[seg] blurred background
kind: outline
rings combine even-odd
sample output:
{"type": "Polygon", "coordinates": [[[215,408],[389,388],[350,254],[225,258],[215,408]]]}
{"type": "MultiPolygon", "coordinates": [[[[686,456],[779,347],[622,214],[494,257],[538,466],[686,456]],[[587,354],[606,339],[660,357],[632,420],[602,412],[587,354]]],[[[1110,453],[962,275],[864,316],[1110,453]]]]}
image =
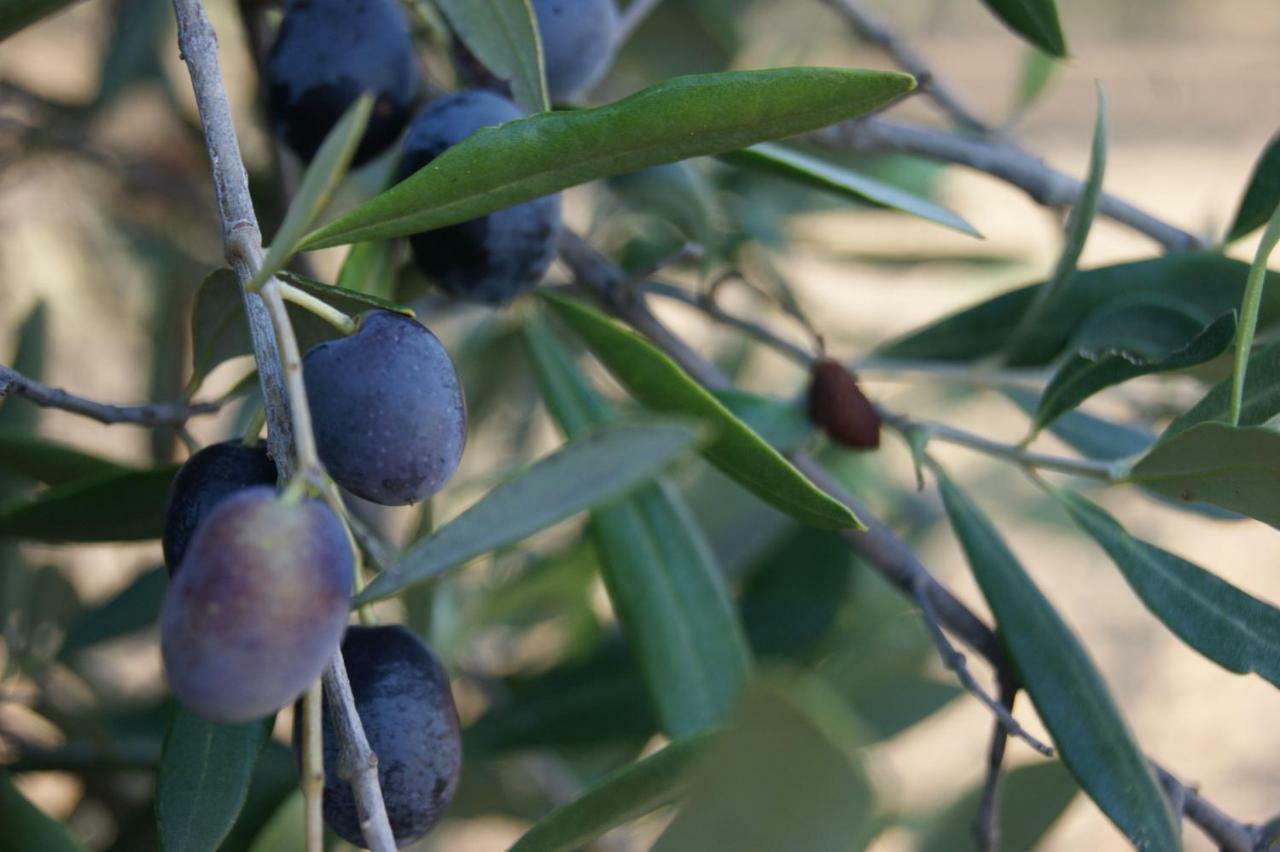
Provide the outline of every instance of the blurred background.
{"type": "MultiPolygon", "coordinates": [[[[11,365],[20,346],[48,383],[111,403],[179,398],[190,374],[190,312],[199,281],[222,262],[208,168],[167,2],[90,0],[4,41],[0,61],[0,358],[11,365]]],[[[979,113],[1068,174],[1085,172],[1098,80],[1107,88],[1112,133],[1105,189],[1191,232],[1215,239],[1231,216],[1255,158],[1280,124],[1280,19],[1271,0],[1077,0],[1061,7],[1073,59],[1055,68],[1038,100],[1019,109],[1019,83],[1039,66],[978,2],[907,1],[875,4],[979,113]]],[[[1061,219],[988,176],[899,158],[860,159],[866,171],[934,197],[983,232],[980,241],[908,217],[854,206],[699,161],[670,179],[584,187],[566,193],[567,221],[605,248],[633,260],[660,255],[684,239],[659,222],[673,198],[687,209],[684,181],[713,189],[703,226],[747,241],[769,271],[788,283],[838,357],[861,358],[877,343],[951,310],[1048,274],[1061,246],[1061,219]]],[[[168,708],[151,618],[163,587],[156,543],[69,546],[4,545],[0,701],[0,763],[18,762],[17,787],[94,849],[154,848],[149,797],[168,708]]],[[[467,570],[426,598],[387,605],[386,615],[422,626],[453,670],[469,746],[463,789],[453,815],[420,849],[503,850],[537,816],[652,740],[644,727],[594,736],[579,717],[544,718],[567,666],[609,668],[612,616],[575,522],[467,570]]],[[[1229,675],[1179,643],[1146,612],[1105,557],[1014,469],[966,451],[939,447],[938,454],[996,520],[1029,570],[1093,654],[1144,748],[1234,816],[1261,821],[1280,803],[1280,731],[1276,690],[1259,678],[1229,675]]],[[[839,610],[798,656],[828,673],[870,728],[865,757],[890,825],[873,849],[966,848],[961,842],[924,847],[944,808],[980,781],[991,723],[986,709],[955,691],[905,602],[848,565],[839,610]]],[[[684,0],[666,3],[642,26],[592,100],[604,102],[676,73],[795,64],[889,66],[816,0],[684,0]]],[[[465,378],[474,432],[460,475],[433,506],[437,520],[452,517],[513,467],[556,444],[513,332],[520,306],[498,313],[444,306],[407,273],[394,287],[448,343],[465,378]]],[[[1209,521],[1118,488],[1091,494],[1139,536],[1197,562],[1263,599],[1280,601],[1275,531],[1255,522],[1209,521]]],[[[760,577],[836,560],[794,528],[696,465],[678,476],[732,576],[750,592],[760,577]]],[[[932,493],[915,493],[908,452],[892,437],[874,457],[831,456],[844,478],[903,532],[938,576],[979,612],[984,605],[932,493]]],[[[275,152],[260,112],[252,54],[234,2],[208,3],[265,232],[270,235],[297,164],[275,152]]],[[[932,378],[867,374],[869,394],[897,410],[1017,442],[1026,418],[1003,397],[932,378]]],[[[111,426],[7,400],[6,422],[127,465],[181,460],[187,454],[173,431],[111,426]]],[[[744,387],[783,398],[799,394],[806,378],[792,363],[663,303],[664,317],[735,372],[744,387]]],[[[1186,379],[1137,384],[1097,398],[1088,409],[1124,421],[1165,416],[1198,397],[1202,386],[1186,379]]],[[[291,800],[292,761],[280,737],[263,759],[237,849],[291,800]]],[[[1121,835],[1080,795],[1043,838],[1043,850],[1124,849],[1121,835]]],[[[1155,255],[1155,245],[1100,218],[1081,259],[1084,267],[1155,255]]],[[[805,333],[749,294],[731,293],[730,303],[807,347],[805,333]]],[[[246,415],[241,404],[190,425],[200,443],[232,435],[246,415]]],[[[644,849],[664,824],[661,816],[609,835],[599,849],[644,849]]],[[[220,365],[199,394],[210,398],[232,387],[249,369],[244,359],[220,365]]],[[[387,164],[373,163],[353,178],[340,205],[375,190],[387,164]]],[[[453,85],[446,57],[424,38],[423,61],[434,84],[453,85]]],[[[408,536],[420,519],[409,509],[375,518],[392,537],[408,536]]],[[[314,276],[332,282],[343,250],[313,256],[314,276]]],[[[941,125],[929,105],[916,98],[894,114],[941,125]]],[[[787,620],[762,591],[761,624],[787,620]]],[[[1010,765],[1032,763],[1031,751],[1013,742],[1010,765]]],[[[696,282],[699,267],[672,269],[672,280],[696,282]]],[[[1212,848],[1189,827],[1187,849],[1212,848]]],[[[1017,715],[1042,732],[1025,700],[1017,715]]],[[[279,13],[245,5],[271,26],[279,13]]],[[[1230,253],[1251,258],[1248,240],[1230,253]]]]}

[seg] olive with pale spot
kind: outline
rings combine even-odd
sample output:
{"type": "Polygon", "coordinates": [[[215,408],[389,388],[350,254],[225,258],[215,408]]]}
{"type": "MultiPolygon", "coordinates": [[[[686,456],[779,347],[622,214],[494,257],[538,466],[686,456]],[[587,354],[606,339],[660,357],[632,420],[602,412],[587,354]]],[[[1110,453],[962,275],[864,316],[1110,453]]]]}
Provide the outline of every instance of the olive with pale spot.
{"type": "Polygon", "coordinates": [[[265,717],[293,701],[317,679],[339,645],[347,623],[354,568],[352,549],[341,521],[324,503],[311,499],[283,500],[272,487],[254,486],[239,491],[220,502],[199,525],[167,593],[160,616],[161,649],[168,681],[177,699],[195,713],[216,722],[239,722],[265,717]]]}

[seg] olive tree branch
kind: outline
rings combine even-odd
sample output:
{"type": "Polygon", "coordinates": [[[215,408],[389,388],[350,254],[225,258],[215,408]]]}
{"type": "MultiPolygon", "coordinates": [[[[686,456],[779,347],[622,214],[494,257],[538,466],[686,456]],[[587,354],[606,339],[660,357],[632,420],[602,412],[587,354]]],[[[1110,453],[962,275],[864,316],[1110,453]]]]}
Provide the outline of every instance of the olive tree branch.
{"type": "MultiPolygon", "coordinates": [[[[942,423],[915,420],[877,405],[877,410],[885,424],[906,436],[912,433],[925,433],[929,438],[965,447],[1015,464],[1026,469],[1051,470],[1108,482],[1116,482],[1119,473],[1110,463],[1096,460],[1057,456],[1029,450],[1021,446],[1003,443],[942,423]]],[[[657,282],[646,282],[641,289],[646,292],[681,301],[701,311],[713,319],[740,330],[808,369],[814,361],[814,356],[800,347],[780,337],[755,321],[743,319],[727,312],[707,294],[692,295],[674,286],[657,282]]],[[[627,317],[660,336],[670,334],[655,328],[656,320],[634,300],[627,317]]],[[[1008,383],[1025,383],[1020,370],[1016,375],[1002,376],[984,368],[970,372],[974,381],[991,381],[993,377],[1008,383]]],[[[711,386],[725,383],[724,376],[707,374],[698,380],[711,386]]],[[[985,701],[994,708],[995,701],[983,695],[985,701]]],[[[684,345],[668,339],[668,345],[678,347],[684,345]]],[[[691,356],[685,356],[686,370],[691,356]]]]}
{"type": "MultiPolygon", "coordinates": [[[[978,812],[973,825],[973,832],[979,852],[1000,852],[1000,806],[999,795],[1002,777],[1002,768],[1008,740],[1008,730],[997,721],[993,728],[978,812]]],[[[1019,690],[1017,685],[1011,678],[1000,675],[1000,703],[1011,714],[1019,690]]]]}
{"type": "Polygon", "coordinates": [[[916,78],[918,91],[931,99],[952,119],[964,129],[989,134],[993,129],[971,109],[962,100],[932,69],[924,57],[873,13],[866,9],[859,0],[822,0],[844,18],[860,38],[878,48],[889,56],[904,70],[916,78]]]}
{"type": "MultiPolygon", "coordinates": [[[[269,447],[283,479],[290,479],[297,463],[304,477],[324,472],[317,459],[303,384],[297,342],[275,280],[271,278],[256,294],[246,288],[261,264],[262,242],[218,60],[216,37],[199,0],[173,0],[181,54],[191,77],[211,165],[227,260],[239,278],[265,404],[269,447]]],[[[392,852],[396,848],[381,797],[374,757],[362,728],[339,650],[327,666],[324,675],[330,711],[338,737],[340,754],[338,774],[351,782],[367,843],[373,852],[392,852]]],[[[313,712],[308,713],[309,745],[304,748],[304,757],[315,754],[314,744],[321,725],[313,712]]],[[[320,806],[312,784],[303,785],[311,820],[320,806]]],[[[314,770],[306,759],[304,777],[314,770]]],[[[314,699],[305,705],[315,708],[314,699]]]]}
{"type": "MultiPolygon", "coordinates": [[[[836,532],[869,567],[913,601],[928,600],[930,612],[921,616],[934,618],[936,626],[949,632],[989,662],[999,678],[1012,679],[1012,667],[995,632],[942,584],[937,581],[905,542],[856,500],[817,461],[804,453],[793,453],[788,458],[818,487],[842,502],[865,523],[865,531],[841,530],[836,532]]],[[[578,236],[566,231],[562,236],[559,254],[583,288],[596,295],[608,309],[640,331],[676,361],[690,377],[712,390],[728,386],[728,380],[722,372],[671,332],[649,311],[640,288],[631,289],[625,297],[619,298],[626,275],[578,236]]],[[[1262,827],[1239,821],[1212,805],[1197,792],[1157,765],[1152,764],[1171,798],[1185,802],[1184,815],[1229,852],[1261,852],[1264,836],[1262,827]]]]}
{"type": "MultiPolygon", "coordinates": [[[[880,117],[849,120],[800,137],[823,147],[869,153],[902,153],[965,166],[992,176],[1021,189],[1043,207],[1067,208],[1077,201],[1083,190],[1082,181],[1050,166],[1011,142],[1000,140],[972,138],[880,117]]],[[[1170,251],[1186,251],[1205,247],[1203,240],[1164,221],[1111,194],[1103,193],[1099,198],[1098,213],[1149,237],[1170,251]]]]}
{"type": "Polygon", "coordinates": [[[223,403],[216,401],[185,403],[153,403],[125,406],[105,404],[72,394],[64,390],[50,387],[26,376],[7,366],[0,363],[0,397],[11,395],[24,397],[39,406],[63,410],[90,418],[105,424],[128,423],[149,426],[172,425],[181,424],[193,417],[218,411],[223,403]]]}

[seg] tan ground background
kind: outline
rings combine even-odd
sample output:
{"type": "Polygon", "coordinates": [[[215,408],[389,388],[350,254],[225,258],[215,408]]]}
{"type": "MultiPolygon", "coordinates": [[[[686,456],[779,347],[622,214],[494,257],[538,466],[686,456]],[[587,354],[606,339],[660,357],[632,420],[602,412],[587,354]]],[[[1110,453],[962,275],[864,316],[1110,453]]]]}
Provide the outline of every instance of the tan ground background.
{"type": "MultiPolygon", "coordinates": [[[[1112,141],[1106,188],[1191,231],[1217,234],[1230,217],[1253,160],[1280,122],[1280,10],[1273,0],[1079,1],[1061,4],[1073,56],[1019,130],[1028,147],[1073,174],[1083,171],[1092,121],[1094,80],[1102,80],[1110,97],[1112,141]]],[[[1280,810],[1280,698],[1262,679],[1228,675],[1187,650],[1148,616],[1097,548],[1059,528],[1014,522],[1014,502],[1035,497],[1032,487],[1008,470],[962,450],[944,456],[970,480],[991,485],[982,497],[1042,587],[1084,637],[1147,750],[1234,814],[1260,820],[1280,810]]],[[[944,180],[943,200],[987,235],[982,244],[899,218],[863,213],[818,216],[795,225],[801,248],[789,270],[844,352],[1049,270],[1059,243],[1059,224],[1015,191],[981,176],[954,170],[944,180]],[[889,276],[870,267],[824,261],[816,249],[833,244],[862,253],[926,248],[1012,254],[1020,263],[993,272],[928,265],[889,276]]],[[[56,159],[0,177],[0,351],[9,352],[15,323],[38,297],[51,302],[53,356],[48,379],[104,400],[133,400],[145,393],[144,375],[134,368],[149,345],[140,332],[150,298],[127,254],[100,226],[112,215],[110,183],[93,168],[56,159]]],[[[1023,49],[990,19],[977,2],[877,3],[984,115],[1003,115],[1023,49]]],[[[977,779],[986,745],[988,715],[972,701],[960,701],[934,719],[875,751],[871,759],[892,799],[908,810],[936,805],[977,779]]],[[[1259,596],[1280,602],[1276,531],[1258,524],[1222,525],[1166,510],[1118,490],[1102,502],[1136,533],[1207,566],[1259,596]]],[[[101,10],[90,3],[43,24],[0,47],[0,76],[57,98],[92,93],[103,31],[101,10]]],[[[809,0],[780,0],[762,6],[750,23],[758,37],[743,64],[766,65],[803,59],[840,64],[882,64],[862,48],[852,53],[830,14],[809,0]]],[[[107,596],[156,556],[155,548],[83,547],[69,560],[85,596],[107,596]]],[[[146,434],[127,427],[102,428],[53,411],[42,419],[47,434],[127,461],[144,458],[146,434]]],[[[1042,848],[1056,852],[1123,849],[1121,838],[1088,802],[1079,799],[1042,848]]],[[[165,127],[164,106],[145,99],[124,104],[105,119],[113,144],[143,148],[165,127]]],[[[453,827],[430,845],[441,850],[497,850],[521,831],[518,824],[491,821],[453,827]]],[[[1148,254],[1151,244],[1105,221],[1091,235],[1083,262],[1090,265],[1148,254]]],[[[940,577],[977,606],[980,599],[950,538],[939,534],[923,552],[940,577]]],[[[1019,438],[1019,421],[1004,408],[976,407],[947,413],[957,423],[996,437],[1019,438]]],[[[247,103],[245,57],[229,23],[229,4],[213,3],[238,108],[247,103]]],[[[922,416],[942,411],[929,384],[877,384],[881,399],[922,416]]],[[[149,648],[129,666],[113,667],[106,677],[124,688],[154,681],[159,662],[149,648]]],[[[32,779],[25,788],[54,813],[66,813],[77,794],[52,778],[32,779]]],[[[886,852],[910,848],[906,836],[890,834],[875,847],[886,852]]],[[[905,457],[892,441],[885,462],[907,477],[905,457]]],[[[263,157],[262,135],[245,132],[247,156],[263,157]]],[[[1212,848],[1189,828],[1187,849],[1212,848]]],[[[1124,412],[1128,397],[1121,393],[1103,403],[1124,412]]],[[[215,262],[206,239],[192,247],[215,262]]],[[[1012,746],[1013,761],[1029,757],[1026,747],[1012,746]]]]}

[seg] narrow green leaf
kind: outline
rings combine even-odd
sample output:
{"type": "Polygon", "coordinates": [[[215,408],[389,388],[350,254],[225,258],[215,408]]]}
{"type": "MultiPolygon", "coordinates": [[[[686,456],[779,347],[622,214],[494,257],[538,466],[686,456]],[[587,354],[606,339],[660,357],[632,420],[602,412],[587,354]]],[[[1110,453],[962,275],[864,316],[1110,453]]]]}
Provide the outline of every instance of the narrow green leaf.
{"type": "Polygon", "coordinates": [[[64,825],[46,814],[23,796],[14,785],[8,771],[0,770],[0,826],[4,826],[0,838],[0,849],[9,852],[28,852],[33,849],[42,852],[83,852],[83,848],[75,839],[64,825]]]}
{"type": "Polygon", "coordinates": [[[254,290],[284,268],[296,252],[300,240],[306,231],[327,206],[335,190],[344,177],[371,115],[374,99],[372,93],[366,92],[355,100],[329,132],[307,168],[297,192],[290,203],[283,220],[248,288],[254,290]]]}
{"type": "MultiPolygon", "coordinates": [[[[1013,768],[1005,773],[1000,789],[1000,815],[999,828],[1000,848],[1010,850],[1036,850],[1043,838],[1074,800],[1079,788],[1060,761],[1037,762],[1013,768]]],[[[972,826],[977,816],[983,790],[980,783],[967,791],[954,802],[929,820],[916,852],[979,852],[972,834],[972,826]]]]}
{"type": "MultiPolygon", "coordinates": [[[[625,634],[638,660],[664,731],[673,738],[695,733],[721,722],[739,695],[750,666],[747,645],[714,554],[678,493],[660,480],[641,489],[621,503],[592,511],[592,534],[599,546],[603,578],[625,634]]],[[[525,320],[525,340],[548,407],[564,432],[572,438],[613,419],[608,403],[590,386],[548,328],[535,316],[525,320]]]]}
{"type": "Polygon", "coordinates": [[[401,183],[306,237],[303,249],[316,249],[353,242],[407,235],[460,222],[592,180],[697,156],[719,154],[756,143],[816,129],[872,110],[913,87],[912,78],[893,72],[815,68],[785,68],[678,77],[658,84],[610,105],[568,112],[543,113],[476,132],[401,183]]]}
{"type": "Polygon", "coordinates": [[[1275,496],[1280,490],[1280,434],[1268,427],[1233,427],[1219,422],[1203,422],[1185,429],[1171,438],[1163,438],[1144,456],[1136,460],[1128,471],[1127,480],[1182,502],[1207,502],[1254,518],[1280,529],[1280,503],[1275,496]]]}
{"type": "MultiPolygon", "coordinates": [[[[1009,363],[1016,366],[1041,366],[1057,358],[1088,320],[1102,309],[1147,294],[1187,307],[1206,321],[1240,306],[1249,265],[1216,253],[1203,252],[1166,255],[1162,257],[1077,271],[1071,278],[1066,297],[1042,318],[1033,338],[1028,339],[1020,355],[1009,363]]],[[[1007,292],[931,323],[881,347],[875,355],[886,358],[957,361],[978,359],[998,353],[1015,325],[1044,285],[1036,284],[1007,292]]],[[[1260,327],[1274,333],[1280,320],[1280,272],[1268,275],[1269,286],[1264,296],[1260,327]]]]}
{"type": "MultiPolygon", "coordinates": [[[[48,341],[48,308],[46,302],[38,301],[23,320],[16,335],[17,343],[7,362],[19,373],[37,381],[42,377],[48,341]]],[[[0,427],[15,432],[34,430],[39,420],[40,408],[34,404],[15,395],[0,396],[0,427]]]]}
{"type": "MultiPolygon", "coordinates": [[[[1037,291],[1035,298],[1011,334],[1006,344],[1007,357],[1017,360],[1029,339],[1038,336],[1042,318],[1053,312],[1062,301],[1069,297],[1069,289],[1095,216],[1104,178],[1108,140],[1105,92],[1098,83],[1096,116],[1088,172],[1083,189],[1068,218],[1066,239],[1052,277],[1037,291]]],[[[1051,6],[1053,0],[1046,0],[1051,6]]]]}
{"type": "Polygon", "coordinates": [[[879,207],[899,211],[977,237],[982,236],[972,225],[958,215],[928,200],[891,184],[868,177],[838,165],[787,147],[771,143],[763,143],[720,156],[728,162],[744,167],[777,174],[800,183],[879,207]]]}
{"type": "Polygon", "coordinates": [[[542,294],[558,315],[584,340],[593,353],[631,394],[650,409],[696,417],[715,429],[711,442],[701,450],[707,459],[754,494],[807,524],[826,528],[862,527],[848,508],[817,488],[780,454],[739,420],[717,399],[692,380],[670,358],[643,339],[583,303],[549,294],[542,294]]]}
{"type": "MultiPolygon", "coordinates": [[[[197,293],[192,318],[193,376],[189,387],[194,389],[207,374],[224,361],[252,353],[252,346],[239,283],[234,273],[226,268],[215,271],[205,278],[197,293]]],[[[383,309],[413,315],[409,308],[371,294],[328,285],[293,273],[280,272],[281,279],[323,299],[334,307],[348,314],[354,314],[371,309],[383,309]]],[[[316,343],[339,335],[332,325],[290,302],[287,306],[300,347],[304,351],[316,343]]]]}
{"type": "Polygon", "coordinates": [[[1241,673],[1254,672],[1280,688],[1280,610],[1246,593],[1195,564],[1132,536],[1102,509],[1071,491],[1054,488],[1051,493],[1063,504],[1075,522],[1107,552],[1148,609],[1189,646],[1230,671],[1241,673]]]}
{"type": "Polygon", "coordinates": [[[146,470],[127,470],[109,473],[67,483],[0,505],[0,535],[55,543],[66,542],[96,542],[144,540],[158,538],[162,530],[165,500],[177,466],[173,465],[146,470]]]}
{"type": "MultiPolygon", "coordinates": [[[[725,213],[715,188],[702,169],[695,165],[696,161],[678,161],[607,178],[607,186],[628,210],[644,213],[662,222],[663,227],[673,229],[684,239],[696,243],[714,256],[724,237],[725,213]]],[[[671,251],[671,245],[653,245],[664,255],[671,251]]]]}
{"type": "Polygon", "coordinates": [[[1033,46],[1028,45],[1023,56],[1008,122],[1014,123],[1042,96],[1058,67],[1057,62],[1049,55],[1033,46]]]}
{"type": "Polygon", "coordinates": [[[1040,716],[1052,735],[1064,762],[1084,790],[1139,849],[1162,852],[1181,848],[1178,831],[1158,782],[1103,681],[1078,639],[1035,585],[988,519],[941,472],[936,471],[944,504],[979,585],[994,614],[1002,640],[1040,716]]]}
{"type": "MultiPolygon", "coordinates": [[[[1280,413],[1280,343],[1273,343],[1255,351],[1250,358],[1241,400],[1239,426],[1260,426],[1280,413]]],[[[1160,436],[1161,441],[1169,440],[1196,424],[1213,421],[1225,422],[1229,420],[1233,383],[1229,377],[1213,386],[1192,408],[1173,420],[1160,436]]]]}
{"type": "Polygon", "coordinates": [[[410,548],[396,563],[379,575],[354,599],[357,605],[388,597],[412,585],[427,581],[482,554],[512,544],[573,515],[616,499],[649,479],[684,452],[693,449],[700,435],[695,427],[680,421],[649,421],[638,423],[622,423],[600,429],[568,444],[496,488],[456,518],[410,548]]]}
{"type": "Polygon", "coordinates": [[[1229,412],[1229,423],[1239,426],[1249,359],[1251,355],[1266,283],[1267,265],[1271,254],[1280,240],[1280,202],[1273,211],[1256,251],[1246,282],[1238,329],[1229,412]]]}
{"type": "Polygon", "coordinates": [[[736,417],[762,438],[781,452],[790,452],[798,450],[809,444],[815,433],[814,426],[805,409],[797,402],[778,399],[735,388],[731,389],[714,391],[713,395],[736,417]]]}
{"type": "Polygon", "coordinates": [[[857,724],[834,694],[819,679],[798,675],[786,680],[756,681],[749,686],[734,722],[711,744],[688,780],[689,794],[678,815],[653,847],[653,852],[705,852],[709,850],[804,850],[808,852],[854,852],[865,847],[877,830],[872,789],[855,753],[863,738],[857,724]]]}
{"type": "Polygon", "coordinates": [[[66,636],[58,653],[61,659],[66,659],[88,647],[149,628],[156,623],[167,584],[167,575],[162,567],[145,571],[119,593],[103,603],[78,615],[66,629],[66,636]]]}
{"type": "Polygon", "coordinates": [[[1032,45],[1052,56],[1062,58],[1066,57],[1066,46],[1054,0],[982,0],[988,9],[1011,29],[1032,45]]]}
{"type": "Polygon", "coordinates": [[[1276,133],[1270,140],[1257,160],[1231,226],[1227,231],[1226,242],[1231,242],[1241,238],[1265,224],[1280,202],[1280,133],[1276,133]]]}
{"type": "Polygon", "coordinates": [[[528,0],[436,0],[454,33],[474,56],[495,76],[509,82],[515,102],[528,113],[537,113],[550,109],[543,67],[541,43],[532,9],[528,0]]]}
{"type": "Polygon", "coordinates": [[[71,4],[75,0],[0,0],[0,41],[45,17],[54,13],[71,4]]]}
{"type": "Polygon", "coordinates": [[[248,852],[306,852],[304,831],[305,817],[305,802],[300,790],[294,790],[279,806],[253,840],[248,852]]]}
{"type": "MultiPolygon", "coordinates": [[[[1155,434],[1145,429],[1129,425],[1117,423],[1074,409],[1052,421],[1048,427],[1051,433],[1085,457],[1106,461],[1113,461],[1142,453],[1149,449],[1156,440],[1155,434]]],[[[1039,393],[1025,388],[1005,388],[1003,393],[1028,415],[1033,416],[1039,405],[1039,393]]]]}
{"type": "Polygon", "coordinates": [[[56,485],[103,474],[126,472],[128,468],[105,459],[85,453],[67,445],[47,441],[33,434],[0,428],[0,471],[19,475],[45,484],[56,485]]]}
{"type": "Polygon", "coordinates": [[[209,722],[179,706],[166,736],[156,783],[156,812],[162,846],[168,852],[205,852],[216,849],[231,829],[244,803],[255,764],[270,734],[274,717],[241,724],[226,725],[209,722]]]}
{"type": "Polygon", "coordinates": [[[336,287],[381,298],[388,299],[394,295],[396,280],[395,274],[396,242],[388,240],[359,243],[352,246],[341,267],[336,282],[336,287]]]}
{"type": "Polygon", "coordinates": [[[555,810],[540,820],[511,847],[509,852],[569,852],[580,848],[609,830],[638,818],[678,799],[684,794],[694,761],[708,745],[712,736],[705,734],[676,741],[657,752],[611,773],[577,799],[555,810]]]}
{"type": "Polygon", "coordinates": [[[1222,354],[1231,344],[1235,335],[1235,317],[1231,312],[1220,316],[1176,350],[1162,357],[1151,359],[1130,349],[1110,349],[1094,353],[1080,351],[1070,357],[1058,370],[1044,391],[1033,420],[1033,431],[1037,432],[1099,391],[1140,376],[1179,370],[1204,363],[1222,354]]]}

